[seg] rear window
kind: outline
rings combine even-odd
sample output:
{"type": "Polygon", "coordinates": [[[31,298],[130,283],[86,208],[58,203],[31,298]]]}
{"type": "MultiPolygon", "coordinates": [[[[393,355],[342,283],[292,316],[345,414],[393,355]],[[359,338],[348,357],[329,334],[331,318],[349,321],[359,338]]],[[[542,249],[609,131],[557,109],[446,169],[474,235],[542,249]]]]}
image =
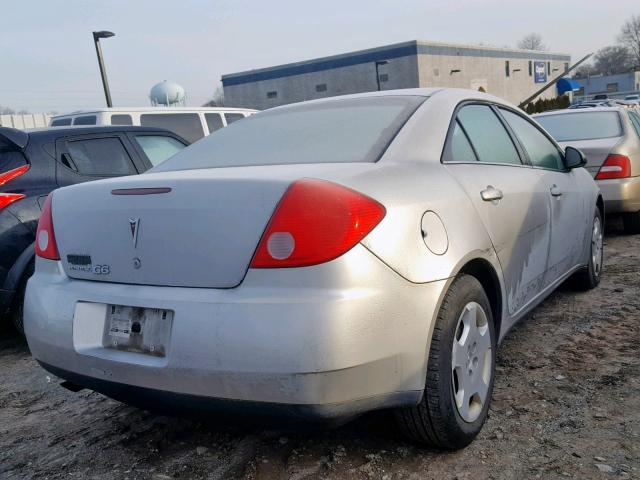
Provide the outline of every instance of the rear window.
{"type": "Polygon", "coordinates": [[[365,162],[375,162],[380,158],[393,138],[415,110],[427,98],[419,96],[386,96],[361,98],[294,105],[261,112],[221,130],[184,150],[153,171],[161,171],[221,167],[265,165],[365,162]]]}
{"type": "Polygon", "coordinates": [[[141,114],[140,121],[142,126],[147,126],[164,128],[177,134],[191,143],[196,141],[204,136],[204,133],[199,115],[196,113],[173,113],[171,114],[141,114]]]}
{"type": "Polygon", "coordinates": [[[19,151],[4,151],[0,147],[0,174],[5,173],[10,170],[21,167],[27,164],[27,162],[23,154],[19,151]]]}
{"type": "Polygon", "coordinates": [[[163,162],[185,148],[185,145],[173,137],[149,135],[139,135],[134,137],[136,142],[140,147],[152,165],[156,166],[163,162]]]}
{"type": "Polygon", "coordinates": [[[618,112],[613,111],[607,112],[590,112],[585,111],[571,113],[540,116],[534,118],[539,123],[553,136],[555,140],[560,142],[618,137],[622,135],[622,129],[620,119],[618,112]]]}
{"type": "Polygon", "coordinates": [[[60,119],[56,119],[52,120],[51,125],[52,126],[67,126],[71,125],[72,119],[70,118],[62,118],[60,119]]]}
{"type": "Polygon", "coordinates": [[[96,123],[96,117],[95,115],[91,115],[89,116],[80,116],[75,118],[73,124],[76,125],[95,125],[96,123]]]}

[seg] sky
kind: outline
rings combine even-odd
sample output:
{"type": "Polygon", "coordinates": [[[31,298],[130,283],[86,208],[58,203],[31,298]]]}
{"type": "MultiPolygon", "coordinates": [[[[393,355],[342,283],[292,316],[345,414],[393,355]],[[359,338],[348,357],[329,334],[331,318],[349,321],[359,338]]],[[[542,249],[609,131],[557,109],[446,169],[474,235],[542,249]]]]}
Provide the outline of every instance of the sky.
{"type": "Polygon", "coordinates": [[[166,79],[181,84],[187,92],[187,105],[198,106],[209,100],[220,83],[220,75],[412,40],[424,40],[455,43],[480,43],[502,47],[513,46],[527,33],[538,32],[551,51],[571,54],[574,60],[615,42],[621,26],[632,14],[640,14],[640,2],[636,0],[421,0],[173,0],[0,0],[0,106],[32,112],[68,111],[104,106],[104,97],[91,32],[95,30],[112,30],[117,36],[101,40],[114,106],[149,106],[148,92],[154,84],[166,79]]]}

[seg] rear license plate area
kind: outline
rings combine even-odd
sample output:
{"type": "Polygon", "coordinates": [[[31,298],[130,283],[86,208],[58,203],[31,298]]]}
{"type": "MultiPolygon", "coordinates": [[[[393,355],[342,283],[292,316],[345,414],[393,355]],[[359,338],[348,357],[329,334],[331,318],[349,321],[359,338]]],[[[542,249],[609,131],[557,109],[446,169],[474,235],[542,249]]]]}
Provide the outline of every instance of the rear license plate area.
{"type": "Polygon", "coordinates": [[[161,357],[166,355],[174,313],[172,310],[114,305],[108,305],[103,338],[103,348],[139,353],[161,357]]]}

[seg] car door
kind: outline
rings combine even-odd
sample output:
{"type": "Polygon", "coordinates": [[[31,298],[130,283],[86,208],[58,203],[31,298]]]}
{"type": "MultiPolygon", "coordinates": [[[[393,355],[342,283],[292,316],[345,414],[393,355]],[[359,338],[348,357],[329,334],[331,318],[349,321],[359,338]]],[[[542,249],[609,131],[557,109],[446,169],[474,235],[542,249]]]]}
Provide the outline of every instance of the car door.
{"type": "Polygon", "coordinates": [[[56,181],[59,187],[105,178],[129,175],[140,173],[146,169],[139,159],[134,160],[127,149],[120,134],[116,133],[103,134],[81,135],[61,138],[56,141],[56,181]]]}
{"type": "Polygon", "coordinates": [[[542,290],[545,275],[550,238],[550,219],[548,191],[542,183],[540,174],[525,162],[522,152],[493,106],[480,103],[469,103],[459,107],[450,129],[443,157],[446,166],[460,183],[475,207],[492,241],[502,268],[509,312],[514,316],[534,299],[542,290]]]}
{"type": "MultiPolygon", "coordinates": [[[[545,285],[551,285],[582,262],[584,239],[591,226],[592,212],[587,210],[587,198],[581,186],[580,172],[566,169],[562,151],[538,126],[520,113],[510,109],[500,108],[500,112],[517,137],[532,167],[543,179],[551,205],[551,237],[545,285]]],[[[589,210],[595,207],[589,205],[589,210]]]]}

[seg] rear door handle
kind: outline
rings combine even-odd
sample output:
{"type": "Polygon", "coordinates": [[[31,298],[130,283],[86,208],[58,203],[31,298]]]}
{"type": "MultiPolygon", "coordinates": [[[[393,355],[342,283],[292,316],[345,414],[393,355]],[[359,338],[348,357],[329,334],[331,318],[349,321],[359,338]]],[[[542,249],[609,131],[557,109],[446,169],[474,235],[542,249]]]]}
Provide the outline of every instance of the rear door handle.
{"type": "Polygon", "coordinates": [[[503,192],[500,190],[490,185],[485,189],[485,190],[481,191],[481,197],[483,201],[500,201],[503,197],[503,192]]]}
{"type": "Polygon", "coordinates": [[[557,197],[561,196],[563,192],[562,191],[557,185],[553,185],[550,189],[550,192],[552,196],[557,197]]]}

